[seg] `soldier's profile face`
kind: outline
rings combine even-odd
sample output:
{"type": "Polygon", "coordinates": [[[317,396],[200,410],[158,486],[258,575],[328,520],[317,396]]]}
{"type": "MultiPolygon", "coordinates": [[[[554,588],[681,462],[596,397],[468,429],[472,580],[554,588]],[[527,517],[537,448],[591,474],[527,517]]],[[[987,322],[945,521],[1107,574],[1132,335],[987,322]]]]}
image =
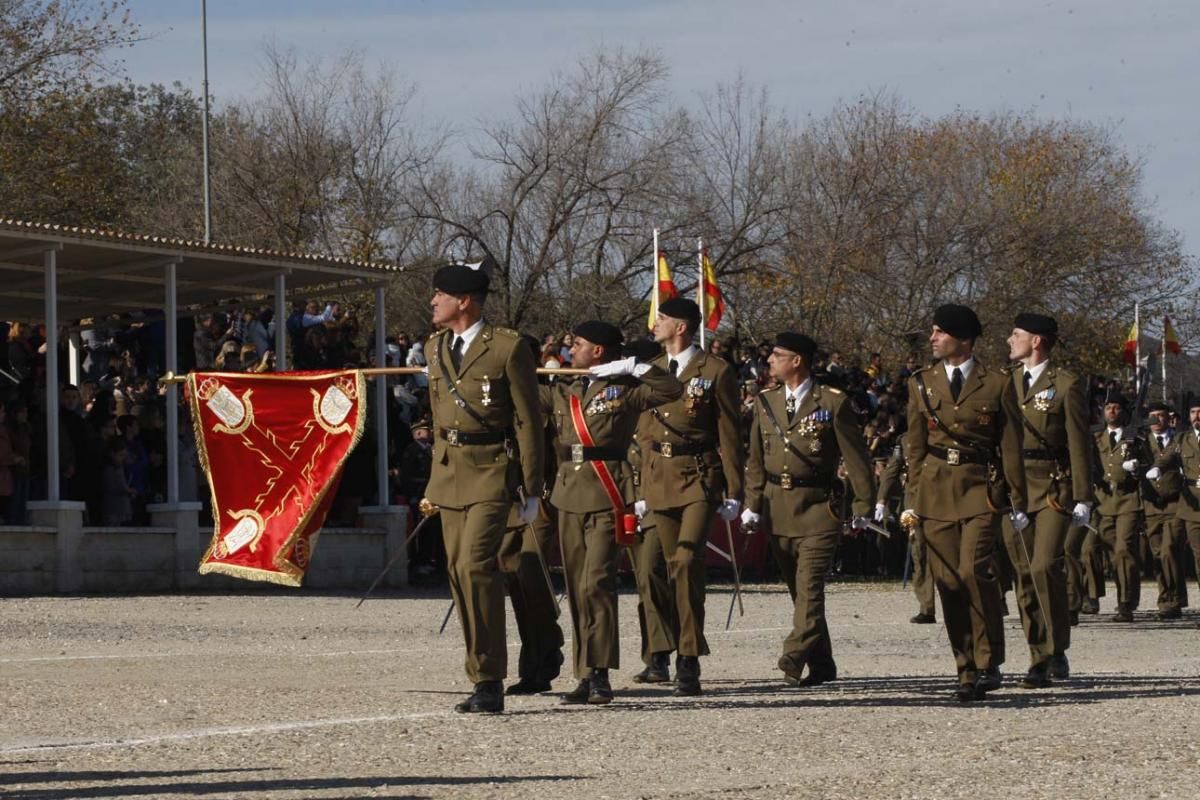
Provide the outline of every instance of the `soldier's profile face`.
{"type": "Polygon", "coordinates": [[[780,381],[786,381],[797,374],[802,359],[797,354],[779,347],[774,347],[768,356],[768,367],[770,376],[780,381]]]}
{"type": "Polygon", "coordinates": [[[653,333],[656,342],[661,343],[675,337],[679,332],[679,327],[686,324],[685,321],[663,315],[660,312],[656,317],[653,333]]]}
{"type": "Polygon", "coordinates": [[[1153,430],[1159,431],[1165,428],[1167,424],[1167,412],[1163,411],[1153,411],[1148,414],[1149,421],[1153,430]]]}
{"type": "Polygon", "coordinates": [[[1189,419],[1190,423],[1193,428],[1200,429],[1200,406],[1189,408],[1189,419]]]}
{"type": "Polygon", "coordinates": [[[1121,415],[1124,407],[1119,403],[1107,403],[1104,408],[1104,416],[1107,423],[1115,425],[1120,421],[1121,415]]]}
{"type": "Polygon", "coordinates": [[[432,319],[433,325],[443,326],[455,320],[461,315],[464,304],[464,298],[459,296],[446,293],[440,290],[435,290],[431,300],[432,319]]]}
{"type": "Polygon", "coordinates": [[[587,368],[597,363],[601,355],[602,348],[581,337],[575,336],[570,346],[572,366],[580,368],[587,368]]]}
{"type": "Polygon", "coordinates": [[[1010,349],[1009,358],[1013,360],[1018,360],[1026,358],[1030,356],[1033,350],[1033,335],[1026,331],[1020,328],[1014,328],[1007,340],[1010,349]]]}
{"type": "Polygon", "coordinates": [[[950,358],[966,354],[968,350],[967,344],[962,340],[957,339],[936,325],[931,329],[930,340],[932,355],[936,358],[950,358]]]}

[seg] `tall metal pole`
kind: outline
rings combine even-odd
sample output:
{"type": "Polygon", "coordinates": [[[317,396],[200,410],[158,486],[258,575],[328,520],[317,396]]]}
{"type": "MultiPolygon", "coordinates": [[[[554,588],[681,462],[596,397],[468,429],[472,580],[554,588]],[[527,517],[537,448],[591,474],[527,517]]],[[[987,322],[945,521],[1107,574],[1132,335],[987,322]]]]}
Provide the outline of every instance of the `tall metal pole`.
{"type": "MultiPolygon", "coordinates": [[[[388,460],[388,379],[381,375],[376,382],[375,413],[377,444],[377,506],[384,507],[391,505],[389,488],[388,460]]],[[[381,285],[375,288],[376,319],[375,324],[375,358],[377,367],[387,367],[386,358],[386,333],[385,288],[381,285]]]]}
{"type": "Polygon", "coordinates": [[[57,251],[49,248],[44,254],[45,288],[46,361],[47,490],[47,500],[52,503],[61,501],[59,446],[59,407],[60,389],[58,381],[58,330],[57,307],[57,251]]]}
{"type": "MultiPolygon", "coordinates": [[[[165,409],[166,439],[167,503],[173,507],[180,503],[179,420],[178,384],[172,382],[166,384],[166,405],[165,409]]],[[[177,262],[173,260],[165,265],[164,281],[165,287],[164,307],[165,317],[165,367],[170,374],[176,374],[178,370],[177,318],[178,314],[177,279],[177,262]]]]}
{"type": "Polygon", "coordinates": [[[211,210],[209,154],[209,93],[206,14],[206,0],[201,0],[202,22],[203,78],[203,107],[202,130],[203,168],[204,240],[206,244],[211,242],[211,210]]]}

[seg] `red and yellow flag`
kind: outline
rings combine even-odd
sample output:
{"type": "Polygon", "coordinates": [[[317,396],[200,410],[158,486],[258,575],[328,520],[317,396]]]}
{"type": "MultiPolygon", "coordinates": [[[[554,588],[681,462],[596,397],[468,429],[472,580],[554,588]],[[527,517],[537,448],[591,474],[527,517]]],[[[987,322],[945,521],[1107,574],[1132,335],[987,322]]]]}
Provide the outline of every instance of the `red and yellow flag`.
{"type": "Polygon", "coordinates": [[[1139,334],[1138,323],[1135,321],[1123,345],[1122,360],[1129,365],[1136,366],[1137,353],[1139,334]]]}
{"type": "Polygon", "coordinates": [[[656,251],[655,263],[656,269],[655,284],[651,293],[651,299],[648,323],[648,329],[653,330],[658,312],[659,304],[663,301],[678,296],[678,291],[672,279],[669,266],[665,256],[660,251],[656,251]]]}
{"type": "Polygon", "coordinates": [[[1169,318],[1164,315],[1163,336],[1163,342],[1164,350],[1177,355],[1181,353],[1181,347],[1175,330],[1169,318]]]}
{"type": "Polygon", "coordinates": [[[365,423],[364,380],[361,372],[352,371],[248,374],[191,373],[186,384],[200,460],[211,486],[214,529],[212,541],[201,561],[199,573],[220,573],[242,578],[299,587],[310,562],[317,537],[336,492],[345,460],[361,437],[365,423]]]}
{"type": "Polygon", "coordinates": [[[701,253],[701,268],[700,301],[706,328],[711,331],[716,331],[725,310],[725,303],[721,292],[718,286],[716,273],[710,261],[707,248],[702,248],[701,253]]]}

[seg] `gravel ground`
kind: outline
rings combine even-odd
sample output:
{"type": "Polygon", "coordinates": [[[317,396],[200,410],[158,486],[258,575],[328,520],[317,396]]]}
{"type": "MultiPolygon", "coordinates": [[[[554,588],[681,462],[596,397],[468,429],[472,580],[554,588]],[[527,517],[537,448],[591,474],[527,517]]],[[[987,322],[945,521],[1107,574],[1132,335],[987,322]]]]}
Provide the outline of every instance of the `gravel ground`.
{"type": "Polygon", "coordinates": [[[951,700],[953,664],[942,626],[911,626],[912,595],[895,584],[843,584],[830,589],[829,612],[840,679],[812,690],[787,689],[774,666],[791,608],[782,586],[754,586],[731,632],[722,631],[729,588],[714,587],[709,598],[711,656],[703,661],[704,696],[673,699],[667,689],[636,686],[636,597],[621,596],[624,667],[612,677],[618,700],[608,707],[563,707],[557,696],[574,685],[562,676],[551,695],[510,699],[504,716],[456,715],[450,707],[467,692],[457,621],[436,635],[447,599],[429,594],[380,597],[355,610],[355,598],[305,593],[274,594],[4,599],[0,605],[0,798],[257,797],[299,798],[402,797],[638,798],[642,797],[803,798],[1193,798],[1200,795],[1200,615],[1167,624],[1142,611],[1133,625],[1085,617],[1070,653],[1075,676],[1036,693],[1014,686],[1028,663],[1018,621],[1009,617],[1007,686],[985,703],[963,707],[951,700]]]}

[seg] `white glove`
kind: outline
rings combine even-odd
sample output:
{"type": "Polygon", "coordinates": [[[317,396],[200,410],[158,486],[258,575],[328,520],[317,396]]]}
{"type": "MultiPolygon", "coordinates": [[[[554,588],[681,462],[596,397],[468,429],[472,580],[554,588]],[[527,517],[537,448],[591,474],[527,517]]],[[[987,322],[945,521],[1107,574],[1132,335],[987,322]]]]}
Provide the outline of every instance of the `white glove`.
{"type": "Polygon", "coordinates": [[[887,516],[887,506],[883,503],[877,503],[874,510],[874,514],[873,518],[875,523],[883,523],[887,516]]]}
{"type": "Polygon", "coordinates": [[[1121,466],[1124,471],[1132,473],[1137,469],[1138,463],[1136,459],[1132,459],[1122,462],[1121,466]]]}
{"type": "Polygon", "coordinates": [[[646,514],[648,509],[645,500],[637,500],[634,505],[634,512],[640,521],[646,514]]]}
{"type": "Polygon", "coordinates": [[[1090,521],[1091,508],[1090,504],[1085,502],[1079,502],[1075,504],[1072,513],[1072,521],[1075,526],[1084,526],[1090,521]]]}
{"type": "Polygon", "coordinates": [[[589,370],[591,375],[598,378],[622,375],[632,375],[637,365],[635,357],[629,357],[624,359],[616,360],[593,366],[589,370]]]}
{"type": "Polygon", "coordinates": [[[866,517],[856,516],[852,518],[850,525],[851,529],[858,531],[866,530],[869,521],[866,517]]]}
{"type": "Polygon", "coordinates": [[[519,519],[524,524],[532,524],[537,518],[540,506],[540,499],[536,497],[528,497],[523,503],[518,512],[519,519]]]}
{"type": "Polygon", "coordinates": [[[747,508],[742,511],[741,518],[742,527],[748,529],[757,527],[760,520],[760,514],[753,512],[751,509],[747,508]]]}
{"type": "Polygon", "coordinates": [[[1027,528],[1030,522],[1028,517],[1024,512],[1016,511],[1011,516],[1011,520],[1013,527],[1016,532],[1020,532],[1027,528]]]}
{"type": "Polygon", "coordinates": [[[1145,473],[1145,477],[1149,480],[1153,481],[1158,479],[1161,474],[1161,470],[1157,467],[1152,467],[1145,473]]]}
{"type": "Polygon", "coordinates": [[[723,520],[730,522],[737,518],[741,506],[738,500],[734,499],[725,499],[722,503],[717,512],[723,520]]]}

